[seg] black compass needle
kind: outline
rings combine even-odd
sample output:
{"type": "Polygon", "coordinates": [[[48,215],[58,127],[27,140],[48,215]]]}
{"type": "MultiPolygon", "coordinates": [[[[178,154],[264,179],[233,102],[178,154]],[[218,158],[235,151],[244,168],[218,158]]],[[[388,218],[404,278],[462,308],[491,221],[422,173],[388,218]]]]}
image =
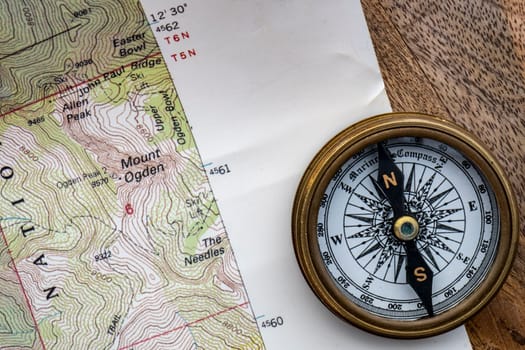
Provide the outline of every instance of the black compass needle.
{"type": "Polygon", "coordinates": [[[403,174],[395,164],[391,156],[382,143],[378,143],[378,177],[377,181],[383,193],[379,193],[380,196],[385,196],[392,207],[394,212],[394,221],[398,218],[404,215],[404,200],[403,185],[404,179],[403,174]]]}
{"type": "Polygon", "coordinates": [[[434,316],[432,300],[432,287],[433,273],[423,258],[418,249],[414,240],[404,242],[407,255],[407,280],[409,284],[414,290],[422,302],[429,316],[434,316]]]}
{"type": "Polygon", "coordinates": [[[383,143],[377,143],[378,155],[378,176],[377,181],[380,191],[379,195],[387,199],[393,210],[394,214],[392,231],[396,237],[404,243],[407,256],[407,280],[409,284],[421,300],[429,316],[433,316],[432,289],[433,273],[417,248],[415,240],[419,232],[419,225],[417,221],[411,214],[409,209],[405,208],[404,187],[404,179],[403,174],[397,166],[383,143]]]}

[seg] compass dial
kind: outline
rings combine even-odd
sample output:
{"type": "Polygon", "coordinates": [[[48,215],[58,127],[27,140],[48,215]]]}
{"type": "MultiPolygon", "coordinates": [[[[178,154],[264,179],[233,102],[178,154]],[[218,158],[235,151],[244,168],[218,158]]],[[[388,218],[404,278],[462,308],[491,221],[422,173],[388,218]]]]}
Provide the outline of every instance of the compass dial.
{"type": "MultiPolygon", "coordinates": [[[[456,150],[444,144],[428,138],[420,139],[407,137],[388,140],[386,147],[406,179],[402,185],[406,206],[419,225],[419,233],[414,243],[433,273],[432,300],[436,314],[448,310],[474,290],[487,273],[492,263],[499,236],[499,215],[494,196],[487,182],[477,169],[456,150]]],[[[319,210],[317,226],[324,234],[318,236],[319,249],[323,257],[333,263],[325,265],[333,280],[349,298],[374,314],[395,319],[417,319],[427,315],[422,302],[408,283],[406,273],[407,255],[404,243],[392,234],[393,210],[387,199],[383,197],[377,181],[378,165],[377,146],[369,146],[350,159],[342,166],[324,192],[325,204],[319,210]]]]}
{"type": "Polygon", "coordinates": [[[516,252],[518,236],[518,211],[508,180],[496,161],[478,140],[455,124],[428,115],[412,113],[393,113],[369,118],[342,131],[323,147],[309,165],[297,189],[292,218],[292,235],[297,260],[308,284],[321,301],[338,316],[366,330],[380,335],[406,338],[423,337],[438,334],[458,326],[482,308],[495,294],[504,282],[516,252]]]}

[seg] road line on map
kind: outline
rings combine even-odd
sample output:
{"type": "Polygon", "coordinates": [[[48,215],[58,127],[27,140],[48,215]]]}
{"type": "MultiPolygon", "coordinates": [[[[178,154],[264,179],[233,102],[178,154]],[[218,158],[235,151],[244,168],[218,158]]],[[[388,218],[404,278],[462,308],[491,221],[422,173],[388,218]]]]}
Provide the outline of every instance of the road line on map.
{"type": "Polygon", "coordinates": [[[118,350],[125,350],[144,343],[149,341],[163,336],[183,329],[189,327],[206,320],[216,317],[220,315],[228,312],[245,306],[249,304],[248,301],[238,305],[236,305],[218,312],[185,324],[172,329],[155,335],[135,342],[131,344],[119,348],[118,350]]]}
{"type": "MultiPolygon", "coordinates": [[[[94,77],[78,83],[74,85],[70,86],[63,90],[60,90],[54,93],[30,102],[24,105],[15,108],[7,112],[0,114],[0,119],[10,114],[45,100],[62,94],[68,91],[83,85],[101,78],[106,74],[110,74],[116,71],[121,69],[122,66],[114,69],[106,72],[94,77]]],[[[131,62],[123,66],[125,67],[129,67],[135,62],[143,60],[161,55],[161,51],[148,55],[144,57],[139,60],[131,62]]]]}
{"type": "Polygon", "coordinates": [[[13,269],[17,277],[24,297],[28,307],[39,339],[42,345],[43,350],[46,350],[45,344],[39,329],[38,324],[28,297],[26,291],[24,287],[14,259],[8,243],[7,238],[4,232],[2,227],[0,225],[0,232],[3,238],[5,244],[12,263],[13,265],[13,269]]]}

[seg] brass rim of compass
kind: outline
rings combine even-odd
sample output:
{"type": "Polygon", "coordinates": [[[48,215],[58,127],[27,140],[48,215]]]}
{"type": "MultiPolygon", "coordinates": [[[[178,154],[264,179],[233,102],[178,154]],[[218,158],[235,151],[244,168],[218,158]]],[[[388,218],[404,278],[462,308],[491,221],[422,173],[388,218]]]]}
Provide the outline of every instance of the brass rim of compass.
{"type": "Polygon", "coordinates": [[[292,216],[292,235],[295,254],[303,274],[311,288],[323,303],[338,316],[363,329],[376,334],[398,338],[420,338],[439,334],[459,326],[481,309],[497,292],[503,284],[510,270],[517,249],[518,235],[518,209],[510,184],[503,171],[489,151],[473,136],[451,122],[429,115],[417,113],[388,113],[366,119],[342,131],[328,142],[318,153],[311,162],[301,180],[295,198],[292,216]],[[384,140],[404,136],[409,136],[435,139],[457,149],[474,164],[486,178],[495,195],[500,214],[500,235],[495,258],[487,276],[468,297],[451,309],[433,317],[412,321],[403,321],[388,319],[373,315],[352,302],[344,295],[333,281],[325,267],[318,248],[316,226],[317,217],[322,195],[337,170],[353,155],[367,146],[384,140]]]}

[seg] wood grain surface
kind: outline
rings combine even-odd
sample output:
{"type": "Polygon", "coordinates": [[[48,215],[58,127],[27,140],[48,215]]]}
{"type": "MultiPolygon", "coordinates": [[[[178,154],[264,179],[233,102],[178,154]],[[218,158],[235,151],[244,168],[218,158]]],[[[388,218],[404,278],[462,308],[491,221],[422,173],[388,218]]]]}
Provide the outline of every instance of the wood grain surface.
{"type": "Polygon", "coordinates": [[[498,159],[510,179],[518,201],[520,217],[520,237],[518,251],[512,271],[501,291],[485,308],[466,324],[467,330],[474,349],[525,349],[525,113],[525,3],[520,0],[439,1],[423,0],[361,0],[389,97],[394,110],[424,112],[441,116],[455,121],[482,139],[498,159]]]}

